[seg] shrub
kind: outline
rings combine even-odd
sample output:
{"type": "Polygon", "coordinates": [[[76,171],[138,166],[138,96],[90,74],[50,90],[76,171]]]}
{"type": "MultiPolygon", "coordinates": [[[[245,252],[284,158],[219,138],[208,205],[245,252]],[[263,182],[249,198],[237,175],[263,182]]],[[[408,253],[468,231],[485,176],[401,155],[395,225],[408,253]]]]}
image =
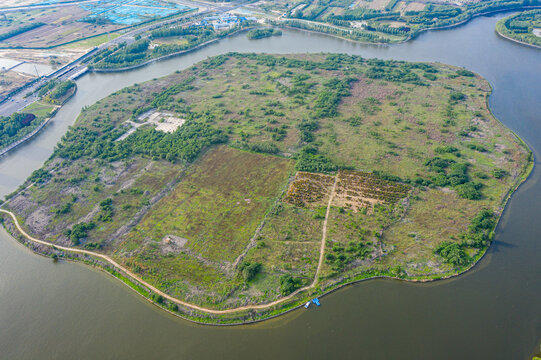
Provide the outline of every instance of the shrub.
{"type": "Polygon", "coordinates": [[[51,178],[51,174],[47,171],[43,169],[38,169],[33,172],[29,178],[29,181],[39,184],[44,182],[50,179],[51,178]]]}
{"type": "Polygon", "coordinates": [[[250,281],[260,272],[262,268],[262,264],[258,262],[249,262],[248,261],[241,263],[238,268],[243,277],[245,282],[249,282],[250,281]]]}
{"type": "Polygon", "coordinates": [[[506,170],[498,168],[492,170],[492,174],[496,179],[500,179],[508,175],[508,173],[506,170]]]}
{"type": "Polygon", "coordinates": [[[469,183],[462,184],[455,187],[455,189],[458,195],[463,198],[471,200],[478,200],[482,198],[482,194],[480,190],[483,184],[477,183],[467,182],[469,183]]]}
{"type": "Polygon", "coordinates": [[[451,92],[449,100],[452,102],[456,102],[460,101],[465,100],[466,97],[465,94],[464,94],[460,92],[451,92]]]}
{"type": "Polygon", "coordinates": [[[463,69],[459,69],[461,70],[456,71],[457,74],[461,76],[474,77],[475,75],[474,73],[468,70],[463,69]]]}
{"type": "Polygon", "coordinates": [[[283,296],[286,296],[292,293],[296,290],[301,287],[302,283],[301,279],[297,278],[294,278],[290,275],[283,275],[280,279],[280,291],[283,296]]]}
{"type": "Polygon", "coordinates": [[[80,244],[80,240],[86,238],[88,235],[88,231],[94,228],[96,223],[92,222],[86,223],[82,222],[82,223],[75,224],[71,229],[66,230],[65,235],[70,237],[70,239],[75,246],[79,245],[80,244]]]}
{"type": "Polygon", "coordinates": [[[113,208],[113,199],[109,198],[102,201],[101,201],[99,205],[101,210],[99,214],[98,215],[98,219],[99,221],[108,222],[112,221],[113,215],[114,215],[113,208]]]}
{"type": "Polygon", "coordinates": [[[444,260],[444,262],[457,266],[466,265],[471,260],[465,252],[460,244],[444,241],[439,244],[435,250],[434,249],[435,254],[440,255],[444,260]]]}
{"type": "Polygon", "coordinates": [[[487,150],[485,146],[478,144],[473,143],[469,143],[468,145],[467,143],[467,147],[473,150],[475,150],[481,152],[487,152],[487,150]]]}
{"type": "Polygon", "coordinates": [[[163,296],[160,295],[155,293],[152,293],[150,297],[152,301],[157,302],[155,303],[161,304],[165,301],[164,300],[163,296]]]}

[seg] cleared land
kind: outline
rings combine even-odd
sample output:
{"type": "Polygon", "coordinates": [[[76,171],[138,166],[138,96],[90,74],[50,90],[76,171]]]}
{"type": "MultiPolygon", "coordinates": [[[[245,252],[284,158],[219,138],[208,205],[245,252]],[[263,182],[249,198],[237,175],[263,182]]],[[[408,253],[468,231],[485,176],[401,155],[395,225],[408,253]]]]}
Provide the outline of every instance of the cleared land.
{"type": "Polygon", "coordinates": [[[0,74],[0,99],[2,99],[8,95],[12,91],[35,79],[36,77],[25,74],[20,73],[13,71],[2,71],[0,74]]]}
{"type": "Polygon", "coordinates": [[[5,19],[1,28],[1,33],[6,33],[20,29],[29,22],[44,24],[43,25],[10,37],[0,41],[0,46],[5,47],[42,48],[47,48],[57,46],[61,44],[91,36],[116,30],[125,26],[112,23],[99,24],[82,21],[86,17],[92,14],[90,11],[85,10],[78,5],[70,6],[32,10],[27,10],[4,13],[5,19]]]}
{"type": "Polygon", "coordinates": [[[250,153],[221,146],[213,149],[190,167],[178,186],[171,193],[156,204],[127,236],[115,253],[115,259],[132,267],[137,267],[145,279],[167,288],[167,292],[197,303],[218,302],[227,298],[232,289],[241,285],[232,265],[250,244],[251,239],[286,182],[293,167],[293,161],[277,157],[250,153]]]}
{"type": "MultiPolygon", "coordinates": [[[[228,54],[206,60],[182,72],[124,89],[85,109],[42,170],[35,172],[24,186],[36,184],[11,198],[4,206],[16,214],[27,233],[59,245],[95,251],[109,257],[164,293],[195,305],[215,310],[242,309],[237,313],[207,314],[168,300],[139,286],[135,288],[161,305],[199,321],[214,322],[244,321],[272,315],[326,290],[357,279],[380,275],[414,279],[439,278],[455,274],[472,266],[490,245],[494,228],[509,194],[527,175],[531,161],[527,147],[492,116],[485,103],[491,87],[484,79],[466,70],[446,65],[374,60],[334,54],[280,56],[247,54],[228,54]],[[158,131],[154,126],[142,126],[121,140],[115,141],[126,132],[125,124],[151,113],[165,113],[186,121],[173,132],[158,131]]],[[[67,252],[48,249],[57,256],[68,256],[67,252]]]]}

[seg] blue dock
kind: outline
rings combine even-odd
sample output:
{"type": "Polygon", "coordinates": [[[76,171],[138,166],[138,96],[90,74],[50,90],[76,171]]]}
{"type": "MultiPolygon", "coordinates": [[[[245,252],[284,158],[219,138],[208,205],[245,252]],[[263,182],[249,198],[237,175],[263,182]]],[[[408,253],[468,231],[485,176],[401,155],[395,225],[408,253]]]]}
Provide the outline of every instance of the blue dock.
{"type": "Polygon", "coordinates": [[[319,306],[321,305],[318,298],[316,298],[311,301],[318,306],[319,306]]]}

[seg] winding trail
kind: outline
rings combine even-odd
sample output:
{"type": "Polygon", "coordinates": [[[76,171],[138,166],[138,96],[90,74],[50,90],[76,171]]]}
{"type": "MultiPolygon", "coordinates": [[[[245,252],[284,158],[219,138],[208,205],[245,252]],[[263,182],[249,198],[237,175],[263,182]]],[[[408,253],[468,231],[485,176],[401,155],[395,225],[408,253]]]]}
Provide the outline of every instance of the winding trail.
{"type": "Polygon", "coordinates": [[[319,275],[323,262],[325,246],[327,223],[330,211],[331,205],[334,195],[338,177],[337,175],[332,188],[327,207],[325,219],[323,223],[321,244],[320,249],[320,255],[318,265],[313,282],[309,285],[302,288],[298,289],[289,295],[269,303],[258,305],[249,305],[230,309],[220,310],[206,308],[180,300],[169,295],[153,286],[131,271],[118,263],[108,256],[103,254],[86,250],[56,245],[46,241],[37,239],[31,236],[22,229],[14,213],[8,210],[0,209],[0,213],[8,214],[12,219],[18,231],[25,237],[32,242],[62,250],[96,257],[106,261],[125,274],[140,284],[146,287],[153,292],[172,302],[185,307],[207,313],[218,315],[229,314],[241,311],[250,310],[266,309],[281,303],[294,297],[300,292],[314,288],[317,284],[319,275]]]}

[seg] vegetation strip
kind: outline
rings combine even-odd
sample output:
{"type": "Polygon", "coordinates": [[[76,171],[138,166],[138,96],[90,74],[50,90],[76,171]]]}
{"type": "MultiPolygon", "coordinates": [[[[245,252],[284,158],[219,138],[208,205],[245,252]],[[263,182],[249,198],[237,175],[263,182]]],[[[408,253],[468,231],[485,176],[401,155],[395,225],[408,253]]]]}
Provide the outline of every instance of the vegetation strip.
{"type": "Polygon", "coordinates": [[[335,0],[326,1],[318,0],[310,0],[305,2],[303,7],[292,7],[284,1],[277,1],[270,8],[284,13],[273,23],[307,30],[326,33],[336,36],[362,42],[383,43],[400,43],[414,38],[423,31],[434,29],[441,29],[459,25],[468,21],[474,17],[504,11],[525,9],[541,5],[538,0],[528,1],[503,0],[490,2],[451,4],[416,2],[399,2],[394,0],[377,2],[367,1],[346,2],[335,0]]]}
{"type": "MultiPolygon", "coordinates": [[[[199,44],[191,48],[171,53],[150,59],[146,61],[128,66],[124,67],[116,68],[107,68],[91,67],[92,71],[97,73],[112,72],[116,72],[127,71],[143,67],[155,62],[178,56],[200,49],[218,41],[223,38],[215,38],[199,44]]],[[[228,36],[232,36],[247,31],[248,31],[252,28],[250,27],[238,30],[237,30],[229,34],[228,36]]]]}

